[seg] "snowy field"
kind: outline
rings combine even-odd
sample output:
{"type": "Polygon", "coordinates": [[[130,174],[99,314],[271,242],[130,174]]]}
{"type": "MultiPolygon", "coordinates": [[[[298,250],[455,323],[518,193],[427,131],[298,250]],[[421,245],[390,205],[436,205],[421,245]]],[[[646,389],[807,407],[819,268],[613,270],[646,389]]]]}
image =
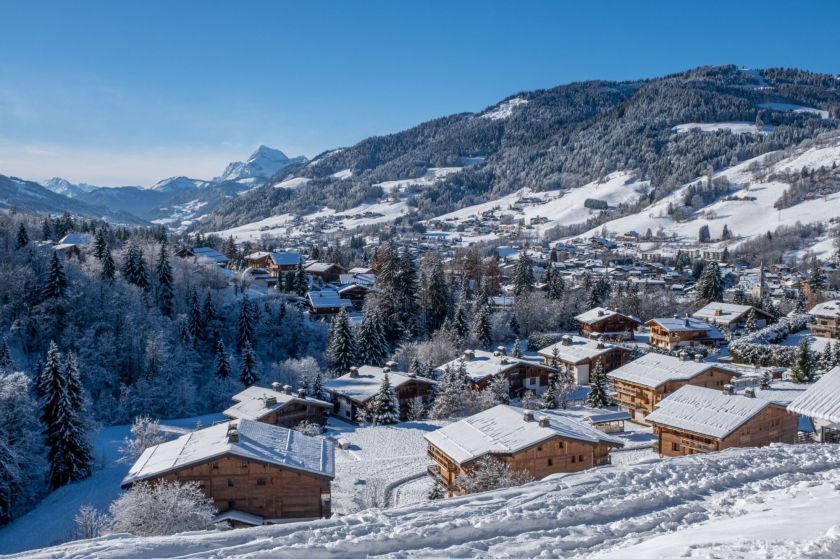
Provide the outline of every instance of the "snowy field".
{"type": "MultiPolygon", "coordinates": [[[[63,487],[51,493],[31,511],[0,530],[0,554],[7,554],[54,544],[67,540],[73,530],[73,519],[81,506],[91,505],[106,513],[110,503],[121,493],[120,484],[132,464],[116,463],[120,456],[118,449],[129,434],[130,425],[103,427],[94,442],[94,453],[96,468],[89,478],[63,487]]],[[[174,437],[193,429],[199,424],[208,426],[223,417],[219,414],[161,421],[161,429],[174,437]]]]}
{"type": "Polygon", "coordinates": [[[840,450],[836,445],[774,445],[760,449],[733,449],[719,453],[663,460],[632,466],[602,468],[576,474],[558,475],[516,488],[389,509],[373,510],[322,521],[221,532],[183,534],[169,537],[143,538],[116,535],[25,554],[21,557],[125,558],[168,557],[286,558],[443,557],[643,557],[647,559],[676,557],[757,558],[830,558],[840,554],[840,450]]]}
{"type": "MultiPolygon", "coordinates": [[[[673,128],[676,132],[683,133],[694,129],[698,129],[704,132],[716,132],[720,130],[727,130],[735,134],[747,133],[752,134],[757,133],[757,129],[754,123],[738,121],[730,122],[704,123],[687,123],[678,125],[673,128]]],[[[774,131],[773,125],[765,125],[760,133],[764,134],[774,131]]]]}

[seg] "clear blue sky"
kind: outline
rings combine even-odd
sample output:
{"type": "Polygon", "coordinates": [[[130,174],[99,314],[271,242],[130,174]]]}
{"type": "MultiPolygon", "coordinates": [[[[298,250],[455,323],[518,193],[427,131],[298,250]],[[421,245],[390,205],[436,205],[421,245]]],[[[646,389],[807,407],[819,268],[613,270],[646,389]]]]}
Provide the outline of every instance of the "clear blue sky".
{"type": "Polygon", "coordinates": [[[220,173],[229,160],[244,159],[260,143],[283,149],[288,155],[314,155],[326,149],[351,144],[370,135],[394,132],[433,117],[464,111],[478,111],[515,92],[586,79],[628,79],[655,76],[705,64],[733,63],[750,67],[793,66],[830,73],[840,73],[840,2],[700,2],[560,1],[532,2],[382,1],[338,2],[84,1],[0,0],[0,173],[40,180],[56,175],[97,184],[148,184],[177,173],[206,179],[220,173]]]}

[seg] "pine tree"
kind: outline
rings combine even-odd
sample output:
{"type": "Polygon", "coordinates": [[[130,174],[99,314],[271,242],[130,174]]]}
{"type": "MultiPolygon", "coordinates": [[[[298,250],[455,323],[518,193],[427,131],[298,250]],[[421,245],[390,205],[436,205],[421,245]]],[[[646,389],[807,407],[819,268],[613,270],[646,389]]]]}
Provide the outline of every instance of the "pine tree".
{"type": "Polygon", "coordinates": [[[14,365],[12,360],[7,338],[3,337],[4,338],[0,338],[0,374],[12,372],[14,365]]]}
{"type": "Polygon", "coordinates": [[[94,239],[93,248],[93,254],[98,260],[102,261],[105,255],[108,250],[107,242],[104,228],[100,227],[96,231],[94,239]]]}
{"type": "MultiPolygon", "coordinates": [[[[213,301],[210,291],[207,291],[204,300],[202,314],[203,312],[203,319],[206,329],[209,329],[220,318],[213,301]]],[[[285,305],[281,303],[279,306],[280,314],[281,312],[280,320],[282,320],[282,315],[285,310],[285,305]]]]}
{"type": "Polygon", "coordinates": [[[26,228],[24,224],[20,223],[16,239],[16,243],[15,248],[19,250],[27,246],[29,242],[29,236],[26,228]]]}
{"type": "Polygon", "coordinates": [[[432,333],[441,327],[448,314],[448,288],[441,258],[435,253],[428,253],[424,258],[424,267],[428,270],[423,276],[423,284],[421,288],[421,302],[425,316],[427,332],[432,333]]]}
{"type": "Polygon", "coordinates": [[[42,224],[42,240],[46,241],[50,241],[52,238],[52,233],[53,235],[51,221],[48,215],[44,220],[42,224]]]}
{"type": "Polygon", "coordinates": [[[332,320],[328,350],[328,354],[331,370],[335,376],[340,376],[348,373],[350,368],[356,364],[356,344],[350,324],[346,309],[343,307],[336,317],[332,320]]]}
{"type": "Polygon", "coordinates": [[[161,245],[159,256],[156,268],[156,273],[158,281],[158,304],[161,311],[164,316],[172,317],[174,309],[173,299],[174,301],[173,283],[174,283],[171,266],[166,251],[165,245],[161,245]]]}
{"type": "Polygon", "coordinates": [[[113,282],[115,278],[116,274],[116,267],[112,256],[110,250],[106,250],[103,257],[102,262],[101,278],[106,281],[113,282]]]}
{"type": "Polygon", "coordinates": [[[244,386],[248,387],[254,385],[259,379],[256,370],[256,357],[249,341],[245,341],[241,351],[242,363],[242,368],[240,374],[240,380],[244,386]]]}
{"type": "Polygon", "coordinates": [[[131,242],[127,251],[123,267],[123,275],[127,281],[143,289],[149,288],[149,279],[144,260],[142,250],[136,242],[131,242]]]}
{"type": "Polygon", "coordinates": [[[609,404],[609,400],[606,393],[606,377],[602,361],[599,359],[596,363],[594,369],[590,375],[590,390],[586,402],[588,406],[595,408],[606,408],[609,404]]]}
{"type": "Polygon", "coordinates": [[[706,243],[710,242],[711,238],[709,227],[708,225],[702,225],[699,230],[698,239],[700,243],[706,243]]]}
{"type": "Polygon", "coordinates": [[[195,346],[200,341],[206,339],[206,333],[204,321],[196,292],[193,290],[191,294],[190,309],[188,317],[188,330],[195,346]]]}
{"type": "Polygon", "coordinates": [[[57,253],[53,251],[53,256],[51,261],[50,270],[43,291],[43,295],[45,299],[59,299],[65,297],[67,286],[67,282],[62,265],[57,253]]]}
{"type": "Polygon", "coordinates": [[[473,320],[472,331],[472,335],[482,347],[487,347],[492,343],[489,318],[485,307],[480,307],[476,315],[473,320]]]}
{"type": "Polygon", "coordinates": [[[711,261],[704,268],[697,284],[696,301],[697,306],[704,306],[711,302],[723,300],[723,293],[724,289],[719,267],[717,262],[711,261]]]}
{"type": "Polygon", "coordinates": [[[791,370],[793,382],[797,384],[807,383],[813,381],[813,365],[808,339],[803,337],[796,354],[794,365],[791,370]]]}
{"type": "Polygon", "coordinates": [[[223,341],[221,339],[216,341],[215,352],[215,377],[222,380],[229,378],[231,371],[230,363],[225,348],[223,341]]]}
{"type": "Polygon", "coordinates": [[[825,371],[829,370],[833,367],[834,363],[834,350],[832,346],[830,339],[826,344],[826,345],[820,358],[820,368],[825,371]]]}
{"type": "Polygon", "coordinates": [[[247,295],[244,295],[242,299],[238,324],[237,339],[237,350],[241,352],[246,343],[251,346],[253,345],[255,330],[255,317],[251,302],[247,295]]]}
{"type": "Polygon", "coordinates": [[[382,366],[388,355],[388,345],[385,338],[384,327],[378,307],[374,304],[370,304],[366,306],[362,321],[358,329],[356,337],[358,349],[357,357],[360,364],[368,364],[376,366],[382,366]]]}
{"type": "Polygon", "coordinates": [[[459,303],[455,311],[451,324],[452,331],[458,339],[459,343],[463,343],[469,331],[466,314],[463,305],[459,303]]]}
{"type": "Polygon", "coordinates": [[[526,249],[523,248],[520,252],[514,271],[514,294],[518,296],[533,289],[535,282],[533,271],[533,263],[530,257],[527,253],[526,249]]]}
{"type": "Polygon", "coordinates": [[[398,315],[401,329],[406,336],[413,337],[417,332],[417,324],[419,313],[419,307],[417,301],[419,291],[416,266],[409,250],[405,249],[398,263],[397,286],[398,315]]]}
{"type": "Polygon", "coordinates": [[[771,377],[769,372],[765,370],[762,375],[760,381],[760,389],[765,390],[769,390],[771,387],[771,377]]]}
{"type": "Polygon", "coordinates": [[[569,366],[563,364],[559,369],[556,385],[560,406],[563,409],[567,409],[572,394],[576,386],[574,377],[569,366]]]}
{"type": "Polygon", "coordinates": [[[810,267],[809,267],[807,283],[809,288],[812,293],[818,293],[822,288],[825,281],[825,276],[821,266],[817,258],[813,258],[810,267]]]}
{"type": "Polygon", "coordinates": [[[319,370],[315,375],[313,379],[311,390],[312,397],[320,400],[323,396],[323,376],[319,370]]]}
{"type": "Polygon", "coordinates": [[[552,273],[552,275],[548,285],[547,297],[551,300],[562,300],[565,293],[565,283],[559,272],[552,273]]]}
{"type": "Polygon", "coordinates": [[[509,323],[509,327],[513,333],[517,335],[517,337],[520,333],[520,326],[515,314],[514,312],[511,316],[509,323]]]}
{"type": "Polygon", "coordinates": [[[460,372],[464,364],[462,362],[458,367],[454,368],[447,365],[441,378],[435,390],[435,397],[428,416],[433,419],[447,419],[459,413],[463,410],[469,395],[464,373],[460,372]]]}
{"type": "Polygon", "coordinates": [[[515,358],[522,358],[522,354],[521,341],[519,337],[517,336],[514,341],[511,356],[515,358]]]}
{"type": "Polygon", "coordinates": [[[545,391],[542,396],[542,407],[545,409],[555,409],[558,407],[556,381],[554,375],[551,375],[549,379],[549,383],[545,391]]]}
{"type": "Polygon", "coordinates": [[[752,333],[757,331],[756,315],[755,310],[751,308],[748,312],[747,320],[746,320],[744,329],[748,333],[752,333]]]}
{"type": "Polygon", "coordinates": [[[385,373],[379,390],[372,400],[370,411],[370,420],[375,425],[387,425],[399,422],[400,416],[399,402],[392,386],[391,386],[388,373],[385,373]]]}
{"type": "Polygon", "coordinates": [[[84,410],[82,388],[74,356],[69,356],[65,367],[61,366],[61,357],[54,342],[51,342],[41,379],[43,393],[42,414],[42,421],[45,427],[46,442],[50,466],[49,481],[50,488],[54,489],[73,481],[85,478],[91,473],[92,456],[85,422],[82,415],[84,410]]]}
{"type": "Polygon", "coordinates": [[[501,375],[494,375],[487,387],[493,397],[493,400],[498,404],[510,404],[510,389],[508,381],[501,375]]]}
{"type": "Polygon", "coordinates": [[[308,278],[301,260],[298,265],[294,280],[294,291],[298,296],[302,297],[306,296],[309,289],[308,278]]]}

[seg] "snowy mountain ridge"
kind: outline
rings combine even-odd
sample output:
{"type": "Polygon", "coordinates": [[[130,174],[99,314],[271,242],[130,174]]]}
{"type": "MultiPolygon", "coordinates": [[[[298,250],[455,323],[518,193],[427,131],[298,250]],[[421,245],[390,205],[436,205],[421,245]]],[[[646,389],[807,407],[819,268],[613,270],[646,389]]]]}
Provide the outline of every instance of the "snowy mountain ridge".
{"type": "Polygon", "coordinates": [[[236,557],[524,557],[552,556],[577,557],[759,557],[787,558],[836,556],[840,551],[840,517],[825,512],[840,510],[840,456],[835,445],[774,445],[758,449],[731,449],[717,453],[653,461],[632,466],[598,468],[575,474],[561,474],[518,487],[388,509],[372,509],[332,519],[219,532],[197,532],[171,536],[142,538],[119,534],[19,554],[21,558],[75,557],[117,558],[236,557]]]}
{"type": "Polygon", "coordinates": [[[228,165],[222,175],[214,179],[215,182],[228,181],[240,181],[244,179],[268,179],[284,168],[294,164],[302,164],[308,161],[306,157],[300,156],[290,159],[280,150],[275,149],[260,145],[251,155],[246,162],[233,162],[228,165]]]}

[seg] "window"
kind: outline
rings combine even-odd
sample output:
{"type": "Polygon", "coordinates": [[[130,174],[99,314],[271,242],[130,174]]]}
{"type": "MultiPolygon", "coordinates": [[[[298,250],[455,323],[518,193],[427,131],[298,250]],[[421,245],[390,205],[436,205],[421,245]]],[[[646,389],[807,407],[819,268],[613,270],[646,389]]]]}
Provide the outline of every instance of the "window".
{"type": "Polygon", "coordinates": [[[228,508],[235,508],[236,504],[236,501],[234,500],[229,500],[228,503],[228,508]]]}
{"type": "Polygon", "coordinates": [[[681,446],[680,443],[674,442],[672,444],[672,451],[679,451],[681,450],[681,446]]]}
{"type": "Polygon", "coordinates": [[[553,461],[550,457],[547,461],[547,465],[549,466],[553,466],[553,461]]]}
{"type": "Polygon", "coordinates": [[[257,478],[256,484],[259,486],[263,486],[267,485],[268,481],[267,478],[265,478],[259,477],[261,478],[257,478]]]}
{"type": "Polygon", "coordinates": [[[543,450],[542,447],[543,446],[538,446],[537,449],[538,452],[541,452],[543,450]]]}
{"type": "Polygon", "coordinates": [[[563,441],[559,441],[558,446],[558,448],[562,449],[564,446],[564,445],[563,441]]]}
{"type": "Polygon", "coordinates": [[[579,462],[583,462],[584,460],[584,459],[583,455],[579,455],[578,460],[579,462]]]}
{"type": "Polygon", "coordinates": [[[213,462],[212,465],[212,469],[217,470],[219,469],[219,463],[217,462],[213,462]]]}
{"type": "Polygon", "coordinates": [[[234,486],[234,482],[233,479],[228,479],[227,482],[228,487],[232,487],[234,486]]]}
{"type": "Polygon", "coordinates": [[[573,455],[571,458],[571,463],[576,463],[576,456],[573,455]]]}

